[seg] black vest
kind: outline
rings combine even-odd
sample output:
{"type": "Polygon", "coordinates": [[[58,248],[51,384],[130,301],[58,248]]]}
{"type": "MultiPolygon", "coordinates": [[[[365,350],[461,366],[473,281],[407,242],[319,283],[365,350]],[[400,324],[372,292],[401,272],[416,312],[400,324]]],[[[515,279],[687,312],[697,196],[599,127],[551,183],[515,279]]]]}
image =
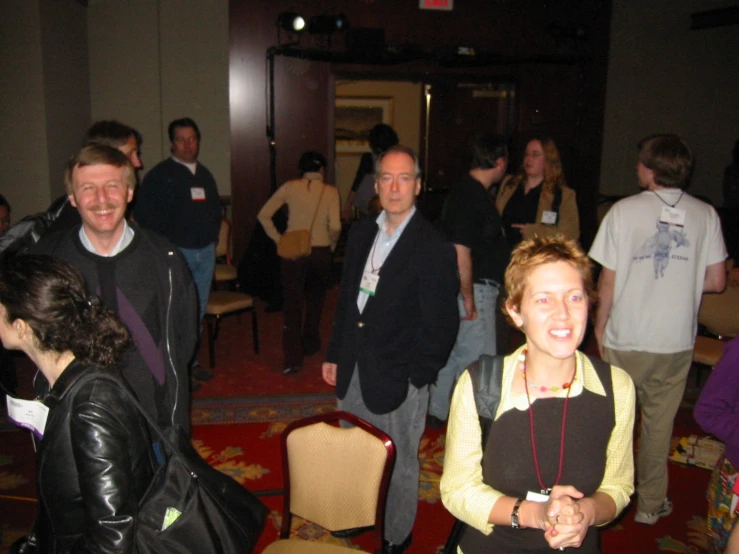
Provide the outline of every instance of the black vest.
{"type": "MultiPolygon", "coordinates": [[[[594,365],[595,369],[606,394],[605,398],[584,388],[580,395],[569,399],[565,433],[565,443],[562,475],[559,484],[574,486],[586,496],[596,493],[604,476],[608,445],[615,422],[613,391],[610,366],[606,365],[605,371],[594,365]]],[[[528,491],[539,492],[540,488],[533,459],[530,435],[529,413],[514,408],[503,414],[491,425],[482,459],[483,482],[508,496],[525,498],[528,491]]],[[[515,529],[504,525],[495,526],[490,536],[470,527],[466,527],[460,546],[465,554],[512,554],[553,551],[544,538],[544,531],[539,529],[515,529]]],[[[541,477],[546,487],[553,487],[558,473],[562,416],[565,402],[565,398],[542,398],[533,403],[536,445],[541,477]]],[[[597,530],[591,528],[577,552],[596,554],[600,552],[597,530]]]]}

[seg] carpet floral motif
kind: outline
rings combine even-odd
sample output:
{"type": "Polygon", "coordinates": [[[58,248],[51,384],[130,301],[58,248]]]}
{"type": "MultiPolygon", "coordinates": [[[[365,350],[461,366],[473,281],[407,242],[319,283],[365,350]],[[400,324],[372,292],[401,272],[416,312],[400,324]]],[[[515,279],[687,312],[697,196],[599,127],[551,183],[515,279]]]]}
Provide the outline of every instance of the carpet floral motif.
{"type": "Polygon", "coordinates": [[[439,486],[443,465],[443,460],[445,440],[445,435],[441,435],[435,438],[424,436],[421,441],[419,449],[420,472],[419,493],[419,499],[432,504],[440,500],[440,493],[439,486]]]}
{"type": "Polygon", "coordinates": [[[21,485],[29,482],[29,480],[20,475],[6,472],[2,471],[0,474],[0,490],[11,490],[16,488],[21,485]]]}
{"type": "MultiPolygon", "coordinates": [[[[291,527],[290,538],[298,538],[305,541],[313,541],[336,545],[344,547],[359,549],[359,547],[351,544],[349,540],[334,537],[327,531],[318,525],[294,515],[291,522],[291,527]]],[[[282,516],[280,511],[276,510],[272,510],[268,520],[277,531],[281,530],[282,520],[282,516]]]]}
{"type": "Polygon", "coordinates": [[[336,400],[334,394],[321,394],[294,396],[257,397],[199,398],[194,400],[192,411],[193,425],[211,425],[290,421],[336,410],[336,400]]]}
{"type": "Polygon", "coordinates": [[[288,422],[281,421],[281,422],[272,422],[264,432],[260,434],[260,438],[265,439],[281,436],[284,430],[287,426],[288,422]]]}
{"type": "Polygon", "coordinates": [[[707,538],[706,519],[698,516],[693,516],[687,523],[688,544],[677,541],[668,536],[660,540],[660,550],[673,552],[700,553],[707,552],[709,547],[707,538]]]}
{"type": "Polygon", "coordinates": [[[216,453],[201,440],[193,440],[192,444],[199,454],[204,459],[214,468],[231,477],[239,483],[243,485],[245,482],[258,480],[272,471],[258,464],[248,464],[236,458],[243,456],[243,450],[239,447],[226,447],[220,453],[216,453]]]}

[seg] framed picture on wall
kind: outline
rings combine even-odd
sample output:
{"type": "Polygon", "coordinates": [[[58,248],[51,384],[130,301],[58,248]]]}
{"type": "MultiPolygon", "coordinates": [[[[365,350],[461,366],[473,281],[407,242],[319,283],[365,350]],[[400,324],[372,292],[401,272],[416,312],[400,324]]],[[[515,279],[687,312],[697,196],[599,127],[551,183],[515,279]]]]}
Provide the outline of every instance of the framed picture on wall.
{"type": "Polygon", "coordinates": [[[392,98],[364,97],[338,97],[335,101],[335,148],[337,153],[355,154],[369,151],[369,135],[372,128],[379,123],[392,124],[392,98]]]}

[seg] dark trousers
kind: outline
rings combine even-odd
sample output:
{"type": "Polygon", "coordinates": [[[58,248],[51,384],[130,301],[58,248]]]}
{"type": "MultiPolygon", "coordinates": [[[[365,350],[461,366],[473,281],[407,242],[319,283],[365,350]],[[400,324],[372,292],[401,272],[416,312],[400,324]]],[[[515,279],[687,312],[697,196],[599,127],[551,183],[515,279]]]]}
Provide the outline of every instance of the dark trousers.
{"type": "Polygon", "coordinates": [[[281,277],[284,301],[283,314],[284,318],[283,337],[284,368],[302,367],[304,352],[313,353],[321,348],[319,330],[326,289],[326,285],[331,263],[330,247],[313,247],[310,256],[296,260],[281,260],[281,277]]]}

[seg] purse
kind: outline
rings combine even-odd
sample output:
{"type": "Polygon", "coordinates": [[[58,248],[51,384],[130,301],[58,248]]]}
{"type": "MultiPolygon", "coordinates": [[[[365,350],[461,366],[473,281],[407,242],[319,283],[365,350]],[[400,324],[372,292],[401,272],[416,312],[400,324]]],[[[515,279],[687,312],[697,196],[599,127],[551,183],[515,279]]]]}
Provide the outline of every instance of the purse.
{"type": "MultiPolygon", "coordinates": [[[[123,387],[124,393],[144,417],[160,441],[166,455],[165,463],[160,465],[140,503],[137,517],[136,546],[140,554],[190,553],[195,554],[207,553],[212,554],[251,553],[261,535],[268,512],[267,507],[249,491],[230,477],[213,468],[198,454],[181,428],[175,426],[172,440],[143,409],[133,393],[123,387]]],[[[96,374],[95,379],[105,378],[120,385],[119,381],[111,377],[96,374]]]]}
{"type": "Polygon", "coordinates": [[[299,230],[289,231],[282,234],[278,243],[277,250],[278,256],[285,259],[294,260],[309,256],[312,250],[311,237],[311,232],[316,219],[319,206],[326,186],[322,184],[322,188],[314,212],[311,225],[309,230],[299,230]]]}
{"type": "Polygon", "coordinates": [[[280,238],[277,248],[278,256],[285,259],[294,260],[309,256],[312,250],[311,238],[311,234],[309,230],[296,230],[283,233],[280,238]]]}

